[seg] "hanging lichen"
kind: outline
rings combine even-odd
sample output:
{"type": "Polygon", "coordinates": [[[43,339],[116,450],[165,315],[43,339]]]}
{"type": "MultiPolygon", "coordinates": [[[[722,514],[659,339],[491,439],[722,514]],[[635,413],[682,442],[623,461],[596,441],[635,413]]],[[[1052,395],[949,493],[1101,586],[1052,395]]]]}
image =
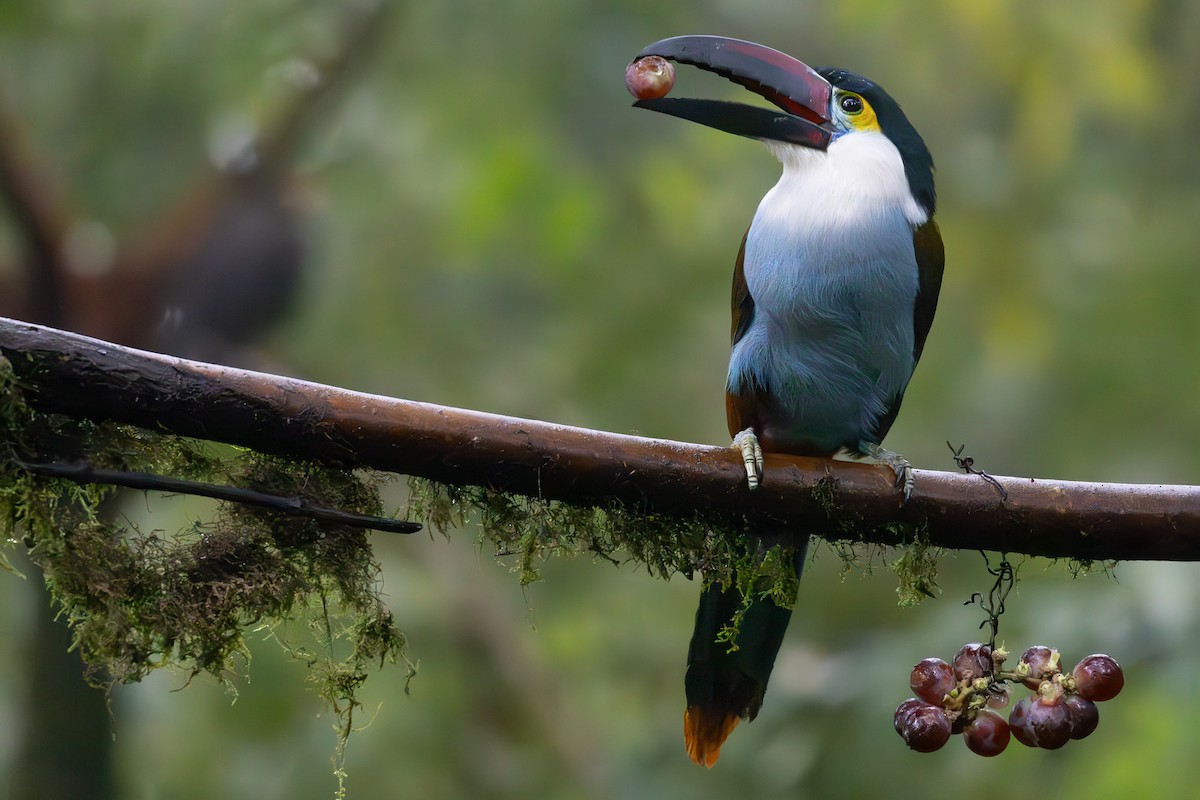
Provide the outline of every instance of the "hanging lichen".
{"type": "Polygon", "coordinates": [[[513,559],[513,567],[523,585],[539,579],[538,565],[546,556],[588,554],[611,561],[629,560],[644,566],[653,575],[664,578],[696,570],[731,574],[735,563],[743,554],[734,545],[737,541],[735,520],[719,515],[668,516],[634,511],[615,503],[604,507],[582,506],[515,495],[479,487],[454,486],[420,478],[409,478],[410,502],[406,517],[422,520],[443,534],[473,518],[478,521],[481,539],[492,545],[498,558],[513,559]]]}
{"type": "Polygon", "coordinates": [[[249,657],[246,632],[269,625],[288,652],[308,665],[313,689],[336,711],[338,736],[335,761],[341,795],[342,758],[358,701],[358,691],[372,667],[404,658],[405,639],[379,595],[380,570],[363,530],[231,504],[219,503],[211,520],[169,536],[117,524],[112,489],[35,476],[20,466],[21,462],[84,459],[94,466],[232,484],[364,514],[381,514],[378,481],[356,472],[229,448],[221,453],[203,443],[110,423],[98,424],[37,413],[24,404],[9,372],[0,369],[0,437],[6,451],[0,459],[0,536],[23,543],[37,564],[86,664],[90,681],[101,686],[137,681],[159,668],[211,673],[228,686],[249,657]]]}
{"type": "Polygon", "coordinates": [[[935,597],[940,591],[937,580],[939,558],[943,555],[943,549],[929,545],[927,537],[918,533],[890,565],[898,579],[897,595],[901,606],[910,607],[919,604],[923,599],[935,597]]]}
{"type": "MultiPolygon", "coordinates": [[[[522,585],[539,579],[537,566],[548,555],[589,555],[617,563],[623,558],[644,566],[651,574],[665,579],[677,574],[701,573],[707,582],[740,587],[748,607],[751,598],[765,598],[790,607],[798,583],[789,548],[778,544],[746,548],[741,521],[730,516],[698,513],[685,517],[640,513],[615,503],[605,507],[577,507],[561,502],[522,497],[476,487],[452,486],[420,478],[411,478],[408,517],[425,520],[443,532],[477,518],[481,540],[492,544],[498,558],[511,558],[522,585]]],[[[731,642],[735,639],[740,619],[739,614],[721,634],[731,642]]]]}

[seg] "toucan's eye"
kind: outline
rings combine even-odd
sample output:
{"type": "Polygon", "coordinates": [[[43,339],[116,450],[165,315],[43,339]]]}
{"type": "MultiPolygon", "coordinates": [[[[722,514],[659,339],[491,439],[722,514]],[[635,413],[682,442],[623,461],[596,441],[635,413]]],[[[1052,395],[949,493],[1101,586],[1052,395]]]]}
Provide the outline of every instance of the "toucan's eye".
{"type": "Polygon", "coordinates": [[[864,103],[862,99],[855,95],[846,95],[840,101],[841,108],[846,114],[855,115],[861,113],[864,107],[864,103]]]}

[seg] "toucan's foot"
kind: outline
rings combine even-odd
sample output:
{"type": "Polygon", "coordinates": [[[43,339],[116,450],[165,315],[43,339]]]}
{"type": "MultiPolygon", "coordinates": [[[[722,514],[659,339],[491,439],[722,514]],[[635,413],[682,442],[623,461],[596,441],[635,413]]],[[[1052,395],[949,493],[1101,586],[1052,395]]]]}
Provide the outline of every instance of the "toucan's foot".
{"type": "Polygon", "coordinates": [[[748,486],[752,491],[759,486],[764,467],[763,452],[757,437],[751,428],[747,428],[734,436],[732,446],[741,452],[747,475],[748,486]]]}
{"type": "Polygon", "coordinates": [[[895,474],[895,487],[903,492],[904,503],[908,501],[915,485],[912,466],[908,460],[898,453],[887,450],[878,445],[869,445],[867,449],[868,456],[879,464],[889,467],[895,474]]]}

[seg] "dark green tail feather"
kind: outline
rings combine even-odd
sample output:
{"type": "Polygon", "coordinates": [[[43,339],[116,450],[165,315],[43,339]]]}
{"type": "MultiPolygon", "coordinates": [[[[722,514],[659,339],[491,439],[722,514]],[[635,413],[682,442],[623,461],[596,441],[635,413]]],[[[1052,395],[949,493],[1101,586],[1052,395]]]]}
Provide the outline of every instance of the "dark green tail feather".
{"type": "MultiPolygon", "coordinates": [[[[723,588],[713,585],[702,590],[689,652],[685,688],[688,707],[700,709],[706,719],[719,720],[731,714],[752,721],[759,711],[772,670],[791,616],[791,609],[778,606],[769,598],[753,598],[744,612],[734,642],[737,648],[730,653],[731,642],[717,641],[721,631],[728,626],[743,606],[743,594],[735,587],[723,588]]],[[[793,555],[798,578],[805,560],[807,545],[806,541],[793,555]]]]}

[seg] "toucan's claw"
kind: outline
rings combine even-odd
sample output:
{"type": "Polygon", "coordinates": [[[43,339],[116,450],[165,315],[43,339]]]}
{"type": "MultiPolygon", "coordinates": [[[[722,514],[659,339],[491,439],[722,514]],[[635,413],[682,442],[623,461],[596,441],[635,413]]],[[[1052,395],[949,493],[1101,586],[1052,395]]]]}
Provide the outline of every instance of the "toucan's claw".
{"type": "Polygon", "coordinates": [[[912,467],[909,461],[898,453],[885,449],[878,445],[870,445],[867,449],[868,456],[879,464],[889,467],[895,474],[894,488],[903,492],[903,502],[907,502],[910,498],[915,485],[915,481],[912,467]]]}
{"type": "Polygon", "coordinates": [[[753,490],[759,487],[764,467],[763,452],[756,435],[750,427],[735,435],[732,446],[740,450],[746,470],[749,489],[753,490]]]}

